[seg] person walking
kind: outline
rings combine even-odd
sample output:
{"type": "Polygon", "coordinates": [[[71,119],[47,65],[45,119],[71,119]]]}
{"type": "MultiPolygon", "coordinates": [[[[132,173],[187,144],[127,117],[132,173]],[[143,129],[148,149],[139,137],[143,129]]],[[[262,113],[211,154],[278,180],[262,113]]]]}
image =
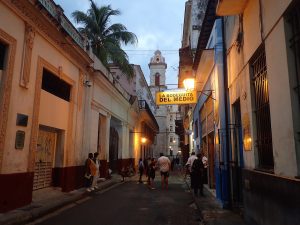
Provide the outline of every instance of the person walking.
{"type": "Polygon", "coordinates": [[[149,179],[149,187],[153,190],[155,189],[154,186],[155,173],[156,165],[155,160],[156,159],[152,158],[150,163],[149,166],[149,175],[148,173],[149,179]]]}
{"type": "Polygon", "coordinates": [[[169,173],[171,165],[171,163],[169,159],[161,153],[160,152],[160,157],[158,159],[157,163],[160,170],[161,176],[161,184],[163,190],[164,188],[167,190],[168,190],[168,181],[169,173]]]}
{"type": "Polygon", "coordinates": [[[204,169],[204,165],[202,161],[202,156],[201,154],[197,154],[197,159],[194,160],[192,167],[192,172],[194,181],[193,182],[194,195],[197,196],[198,196],[198,190],[200,190],[200,195],[203,196],[204,196],[203,191],[203,181],[204,169]]]}
{"type": "Polygon", "coordinates": [[[90,192],[95,189],[93,188],[92,187],[93,177],[96,173],[96,168],[95,164],[93,160],[93,153],[89,153],[88,156],[88,157],[85,162],[85,185],[87,189],[85,189],[89,192],[90,192]]]}
{"type": "Polygon", "coordinates": [[[140,177],[139,175],[139,183],[142,183],[142,177],[144,170],[144,164],[142,158],[140,158],[139,161],[138,165],[139,173],[140,177]]]}
{"type": "Polygon", "coordinates": [[[191,188],[193,188],[195,178],[194,180],[194,178],[192,172],[192,167],[194,160],[198,159],[197,158],[194,151],[193,153],[192,151],[190,158],[189,156],[188,160],[186,164],[186,167],[187,169],[190,174],[191,188]]]}
{"type": "Polygon", "coordinates": [[[95,164],[96,169],[95,174],[93,177],[92,186],[91,184],[92,189],[98,189],[98,187],[97,183],[98,179],[100,176],[100,170],[99,172],[100,164],[100,160],[98,158],[99,153],[97,152],[95,152],[93,156],[93,161],[95,164]]]}

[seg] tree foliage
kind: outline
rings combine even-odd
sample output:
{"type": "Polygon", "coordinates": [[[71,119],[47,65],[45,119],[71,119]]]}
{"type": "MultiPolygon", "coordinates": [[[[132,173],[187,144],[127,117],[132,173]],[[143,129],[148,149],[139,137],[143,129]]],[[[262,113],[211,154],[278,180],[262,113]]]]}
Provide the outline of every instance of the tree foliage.
{"type": "Polygon", "coordinates": [[[88,39],[93,52],[108,69],[109,64],[113,64],[119,67],[121,71],[129,77],[133,77],[133,68],[130,64],[126,52],[122,49],[121,45],[136,44],[138,40],[135,34],[131,32],[127,31],[127,29],[124,25],[119,23],[111,24],[110,20],[112,16],[117,16],[121,14],[121,11],[112,9],[110,5],[98,7],[93,0],[90,0],[90,7],[86,13],[77,10],[72,13],[72,17],[73,17],[76,23],[82,26],[78,28],[79,32],[86,36],[88,39]]]}

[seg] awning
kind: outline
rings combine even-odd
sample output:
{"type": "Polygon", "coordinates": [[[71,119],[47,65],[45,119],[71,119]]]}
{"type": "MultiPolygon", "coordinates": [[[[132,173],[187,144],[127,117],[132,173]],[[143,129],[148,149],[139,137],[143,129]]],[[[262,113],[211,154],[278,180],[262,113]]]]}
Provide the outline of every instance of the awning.
{"type": "Polygon", "coordinates": [[[216,14],[219,16],[226,16],[242,14],[247,4],[248,0],[219,0],[218,3],[216,10],[216,14]]]}
{"type": "Polygon", "coordinates": [[[197,92],[200,91],[202,91],[203,87],[207,81],[208,78],[211,72],[214,65],[214,49],[204,49],[206,50],[202,50],[202,52],[200,60],[197,71],[196,72],[196,86],[197,92]]]}

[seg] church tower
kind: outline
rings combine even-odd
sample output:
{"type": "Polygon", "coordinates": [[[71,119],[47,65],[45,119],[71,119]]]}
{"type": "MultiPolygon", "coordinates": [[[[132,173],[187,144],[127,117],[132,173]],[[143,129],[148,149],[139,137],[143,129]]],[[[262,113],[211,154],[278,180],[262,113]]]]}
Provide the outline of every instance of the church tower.
{"type": "Polygon", "coordinates": [[[150,88],[152,95],[154,98],[155,100],[155,92],[157,91],[161,91],[167,89],[166,84],[166,73],[167,65],[165,62],[165,58],[164,58],[159,50],[158,50],[156,51],[155,51],[154,55],[151,59],[149,64],[150,74],[150,88]]]}
{"type": "MultiPolygon", "coordinates": [[[[177,106],[167,105],[160,105],[156,106],[156,110],[155,117],[159,126],[159,132],[156,136],[156,143],[153,149],[154,157],[158,157],[161,152],[168,156],[172,157],[178,153],[178,137],[175,133],[175,126],[176,112],[178,108],[177,106]]],[[[167,90],[166,79],[166,73],[167,65],[164,58],[159,50],[155,51],[153,58],[152,56],[149,63],[150,75],[150,85],[149,87],[154,100],[155,100],[157,91],[162,91],[167,90]]]]}

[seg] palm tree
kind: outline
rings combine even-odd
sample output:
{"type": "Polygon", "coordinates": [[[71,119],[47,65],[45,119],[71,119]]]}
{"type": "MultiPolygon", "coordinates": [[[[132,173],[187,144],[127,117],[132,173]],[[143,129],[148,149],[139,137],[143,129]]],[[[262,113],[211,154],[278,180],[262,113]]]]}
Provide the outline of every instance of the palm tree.
{"type": "Polygon", "coordinates": [[[110,5],[99,7],[95,4],[93,0],[90,0],[91,5],[86,14],[81,11],[75,11],[71,14],[76,23],[80,24],[83,26],[78,28],[79,32],[86,36],[90,42],[93,52],[101,61],[108,69],[110,63],[112,63],[120,68],[120,70],[130,78],[134,76],[133,67],[129,64],[128,56],[125,51],[121,49],[121,44],[133,44],[137,43],[137,38],[135,34],[126,30],[128,29],[123,25],[118,23],[114,24],[110,24],[110,20],[111,16],[121,15],[119,10],[113,10],[110,5]]]}

